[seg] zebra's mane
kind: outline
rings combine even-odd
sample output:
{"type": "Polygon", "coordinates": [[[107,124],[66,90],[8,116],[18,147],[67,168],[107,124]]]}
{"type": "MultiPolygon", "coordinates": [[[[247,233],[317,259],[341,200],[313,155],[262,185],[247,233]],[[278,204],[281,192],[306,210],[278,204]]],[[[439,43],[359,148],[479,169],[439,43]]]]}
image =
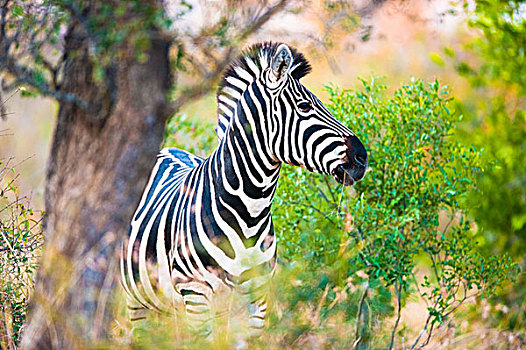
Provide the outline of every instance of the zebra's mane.
{"type": "MultiPolygon", "coordinates": [[[[219,141],[223,138],[239,99],[246,88],[253,81],[255,77],[260,75],[263,70],[270,66],[271,60],[280,44],[279,42],[264,42],[255,44],[242,52],[229,66],[226,70],[219,85],[216,96],[218,108],[217,112],[218,118],[218,125],[216,131],[219,141]]],[[[292,77],[299,80],[310,72],[312,68],[307,60],[302,53],[298,52],[295,48],[288,46],[293,56],[293,65],[289,72],[292,77]]]]}

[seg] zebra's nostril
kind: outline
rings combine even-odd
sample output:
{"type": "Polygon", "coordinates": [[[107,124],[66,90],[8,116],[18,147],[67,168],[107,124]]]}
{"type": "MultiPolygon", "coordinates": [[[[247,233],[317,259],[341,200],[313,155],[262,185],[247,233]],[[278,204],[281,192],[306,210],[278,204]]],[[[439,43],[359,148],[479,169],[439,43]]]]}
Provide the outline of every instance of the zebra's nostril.
{"type": "Polygon", "coordinates": [[[363,167],[366,167],[367,165],[367,159],[364,157],[360,155],[356,155],[355,154],[354,159],[358,166],[359,165],[363,167]]]}
{"type": "Polygon", "coordinates": [[[346,155],[347,159],[346,161],[350,162],[359,167],[366,168],[367,166],[367,152],[364,146],[360,140],[355,136],[346,138],[347,153],[346,155]]]}

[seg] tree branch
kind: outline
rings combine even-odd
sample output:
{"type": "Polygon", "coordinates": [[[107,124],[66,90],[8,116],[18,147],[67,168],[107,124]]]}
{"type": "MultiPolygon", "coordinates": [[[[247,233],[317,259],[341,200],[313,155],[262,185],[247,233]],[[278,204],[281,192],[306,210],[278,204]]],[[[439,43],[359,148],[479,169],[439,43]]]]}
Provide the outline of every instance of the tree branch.
{"type": "Polygon", "coordinates": [[[397,317],[391,333],[391,339],[390,343],[389,350],[393,349],[395,336],[396,334],[396,330],[398,326],[401,316],[401,288],[402,288],[401,284],[397,281],[395,281],[395,286],[394,284],[397,302],[397,317]]]}
{"type": "Polygon", "coordinates": [[[5,69],[7,72],[15,77],[11,83],[2,87],[3,89],[10,90],[17,89],[21,84],[35,89],[44,96],[52,97],[58,101],[65,102],[71,102],[76,104],[82,108],[86,109],[90,109],[90,104],[72,93],[66,93],[54,88],[48,84],[42,81],[38,81],[35,77],[36,73],[30,68],[15,63],[13,59],[8,57],[3,61],[5,62],[0,61],[0,70],[5,69]]]}
{"type": "MultiPolygon", "coordinates": [[[[7,15],[11,12],[10,2],[5,0],[0,7],[0,52],[0,72],[6,73],[9,77],[9,82],[2,81],[2,90],[16,90],[21,85],[35,89],[41,94],[55,99],[62,102],[72,102],[85,109],[89,109],[89,103],[72,94],[59,91],[58,73],[64,61],[60,60],[58,65],[54,65],[46,58],[42,52],[43,45],[50,42],[49,34],[46,38],[44,28],[51,30],[57,24],[49,17],[53,17],[51,5],[36,5],[27,7],[27,15],[33,17],[34,25],[34,30],[26,33],[22,28],[21,21],[15,17],[7,15]],[[19,62],[26,62],[28,58],[31,62],[39,62],[39,67],[46,73],[41,73],[27,65],[19,62]],[[18,44],[23,44],[24,49],[18,48],[18,44]]],[[[5,114],[5,110],[0,110],[1,114],[5,114]]]]}
{"type": "Polygon", "coordinates": [[[177,113],[184,105],[201,97],[213,90],[218,82],[224,70],[232,60],[237,52],[240,46],[244,41],[248,37],[259,29],[274,15],[285,7],[289,0],[280,0],[277,4],[269,8],[262,14],[253,20],[249,26],[237,36],[230,47],[226,51],[221,59],[219,59],[212,72],[211,72],[198,83],[182,91],[180,96],[173,101],[170,105],[170,109],[172,113],[177,113]]]}

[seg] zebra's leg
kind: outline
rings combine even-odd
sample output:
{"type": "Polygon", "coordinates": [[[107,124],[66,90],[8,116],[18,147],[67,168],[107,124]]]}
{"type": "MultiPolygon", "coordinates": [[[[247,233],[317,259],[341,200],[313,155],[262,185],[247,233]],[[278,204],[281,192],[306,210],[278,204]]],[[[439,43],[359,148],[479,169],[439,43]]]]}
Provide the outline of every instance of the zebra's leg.
{"type": "Polygon", "coordinates": [[[267,308],[266,295],[260,299],[253,302],[248,306],[249,318],[249,336],[254,337],[260,336],[263,331],[265,324],[265,319],[267,308]]]}
{"type": "MultiPolygon", "coordinates": [[[[245,280],[237,286],[237,291],[241,297],[246,302],[249,319],[248,326],[248,335],[251,337],[256,337],[262,334],[265,324],[265,319],[267,308],[267,298],[269,282],[272,273],[261,274],[261,269],[259,268],[249,273],[253,276],[245,276],[245,280]]],[[[263,268],[267,267],[266,264],[263,268]]]]}
{"type": "Polygon", "coordinates": [[[209,340],[213,339],[213,316],[209,300],[207,298],[204,294],[183,288],[182,292],[187,322],[188,325],[193,332],[202,336],[209,340]]]}
{"type": "Polygon", "coordinates": [[[262,333],[264,329],[265,323],[265,319],[267,308],[266,296],[259,299],[251,302],[250,302],[245,310],[248,311],[248,328],[246,322],[246,313],[242,313],[245,322],[242,326],[245,331],[249,330],[248,331],[248,335],[246,332],[241,332],[236,335],[234,347],[235,350],[244,350],[249,348],[247,334],[249,338],[259,337],[262,333]]]}
{"type": "Polygon", "coordinates": [[[131,322],[132,327],[130,331],[133,338],[136,339],[141,338],[147,336],[147,331],[149,327],[149,323],[151,320],[151,310],[145,307],[132,298],[127,298],[127,313],[128,317],[131,322]]]}

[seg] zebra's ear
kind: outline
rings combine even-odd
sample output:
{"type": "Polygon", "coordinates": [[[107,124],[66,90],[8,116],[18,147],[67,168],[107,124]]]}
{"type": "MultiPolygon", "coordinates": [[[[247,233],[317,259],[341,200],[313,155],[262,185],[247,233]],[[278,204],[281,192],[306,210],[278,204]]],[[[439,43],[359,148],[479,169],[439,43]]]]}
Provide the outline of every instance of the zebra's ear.
{"type": "Polygon", "coordinates": [[[281,43],[276,50],[276,52],[272,58],[271,63],[271,68],[276,82],[280,82],[292,66],[293,62],[293,57],[291,52],[287,45],[281,43]]]}

